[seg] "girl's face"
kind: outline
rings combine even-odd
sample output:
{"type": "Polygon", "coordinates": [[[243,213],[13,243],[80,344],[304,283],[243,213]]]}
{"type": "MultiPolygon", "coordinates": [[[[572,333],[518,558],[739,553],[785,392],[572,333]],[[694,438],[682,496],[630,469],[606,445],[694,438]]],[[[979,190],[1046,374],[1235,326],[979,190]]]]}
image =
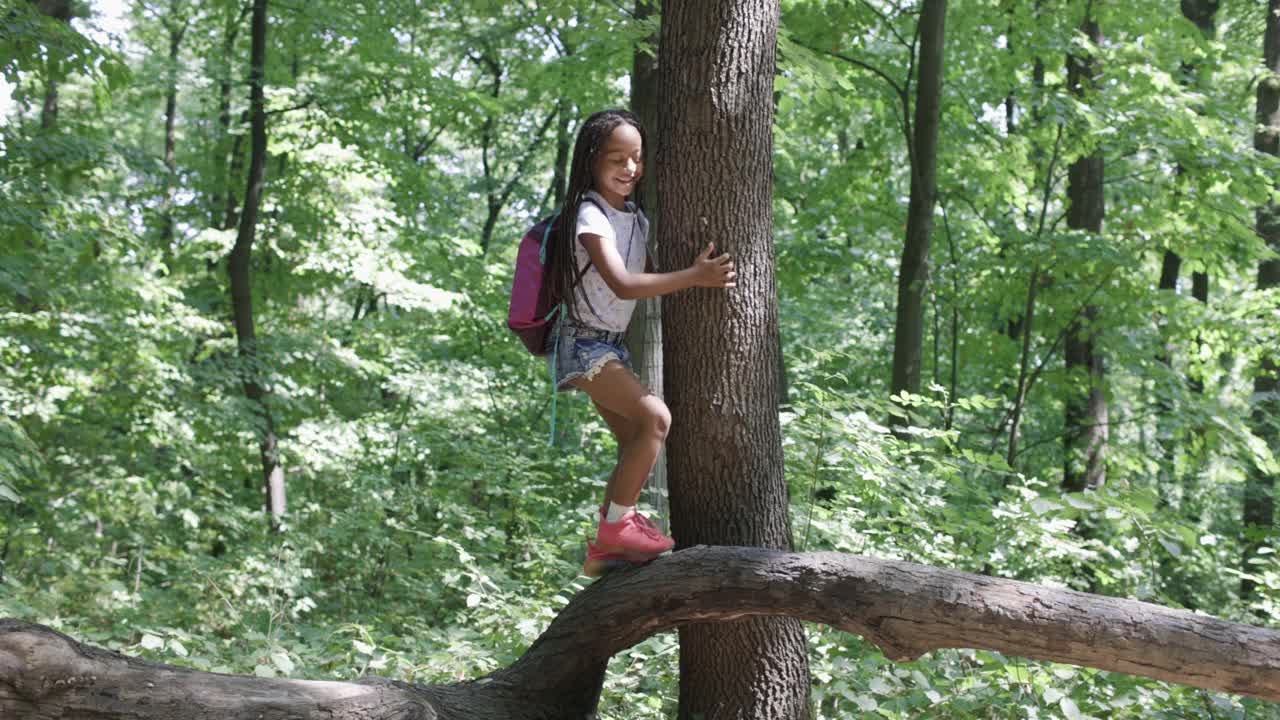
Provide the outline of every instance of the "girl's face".
{"type": "Polygon", "coordinates": [[[624,206],[625,199],[634,192],[643,174],[643,151],[641,135],[635,127],[625,122],[620,124],[613,130],[592,162],[593,188],[613,207],[620,209],[624,206]]]}

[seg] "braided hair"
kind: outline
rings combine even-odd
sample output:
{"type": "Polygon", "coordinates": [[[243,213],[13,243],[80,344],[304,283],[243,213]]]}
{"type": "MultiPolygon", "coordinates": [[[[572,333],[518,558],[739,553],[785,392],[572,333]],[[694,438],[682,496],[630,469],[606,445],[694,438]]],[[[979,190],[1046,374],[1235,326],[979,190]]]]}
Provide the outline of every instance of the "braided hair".
{"type": "MultiPolygon", "coordinates": [[[[579,321],[576,304],[572,300],[572,293],[580,290],[578,286],[589,265],[577,267],[575,251],[576,233],[579,210],[587,192],[595,186],[592,169],[598,155],[603,149],[613,131],[623,123],[629,124],[640,133],[642,149],[648,150],[645,133],[636,115],[626,110],[614,109],[593,113],[581,126],[576,138],[563,208],[553,226],[548,254],[550,289],[554,297],[568,305],[566,309],[572,320],[579,321]]],[[[641,208],[638,184],[631,198],[641,208]]]]}

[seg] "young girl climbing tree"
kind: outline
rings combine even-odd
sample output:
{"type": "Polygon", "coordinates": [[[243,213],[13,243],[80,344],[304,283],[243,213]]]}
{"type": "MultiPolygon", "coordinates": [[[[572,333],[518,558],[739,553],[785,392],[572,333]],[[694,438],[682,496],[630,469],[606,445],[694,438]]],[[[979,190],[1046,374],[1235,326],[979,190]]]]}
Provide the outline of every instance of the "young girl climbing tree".
{"type": "Polygon", "coordinates": [[[584,574],[597,577],[619,562],[646,562],[671,549],[675,543],[635,508],[643,485],[658,456],[670,426],[670,414],[664,401],[641,383],[630,366],[630,355],[622,342],[637,299],[659,296],[692,287],[733,288],[736,274],[731,258],[726,253],[713,257],[714,245],[710,243],[688,268],[673,272],[653,273],[645,251],[648,225],[635,194],[644,173],[645,134],[636,116],[628,111],[608,110],[591,115],[579,130],[575,143],[565,204],[552,234],[548,281],[554,294],[565,302],[555,331],[548,336],[548,354],[557,391],[585,391],[616,438],[619,450],[617,463],[607,484],[595,542],[588,541],[584,574]]]}

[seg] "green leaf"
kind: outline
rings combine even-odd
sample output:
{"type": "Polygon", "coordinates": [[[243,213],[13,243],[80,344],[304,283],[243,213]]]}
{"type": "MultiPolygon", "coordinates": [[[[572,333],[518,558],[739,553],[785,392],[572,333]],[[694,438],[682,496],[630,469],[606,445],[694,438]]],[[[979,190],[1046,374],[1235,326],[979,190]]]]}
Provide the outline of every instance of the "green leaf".
{"type": "Polygon", "coordinates": [[[286,652],[275,652],[270,655],[271,662],[283,673],[287,675],[291,674],[295,667],[293,662],[286,652]]]}
{"type": "Polygon", "coordinates": [[[1061,509],[1063,506],[1057,502],[1051,499],[1043,497],[1039,497],[1031,502],[1031,509],[1038,515],[1042,515],[1055,510],[1061,509]]]}
{"type": "Polygon", "coordinates": [[[1082,510],[1091,510],[1096,507],[1096,503],[1091,499],[1079,493],[1070,493],[1063,496],[1063,498],[1068,504],[1074,508],[1082,510]]]}
{"type": "Polygon", "coordinates": [[[1183,550],[1181,545],[1175,541],[1160,535],[1156,539],[1169,554],[1176,558],[1181,557],[1183,550]]]}

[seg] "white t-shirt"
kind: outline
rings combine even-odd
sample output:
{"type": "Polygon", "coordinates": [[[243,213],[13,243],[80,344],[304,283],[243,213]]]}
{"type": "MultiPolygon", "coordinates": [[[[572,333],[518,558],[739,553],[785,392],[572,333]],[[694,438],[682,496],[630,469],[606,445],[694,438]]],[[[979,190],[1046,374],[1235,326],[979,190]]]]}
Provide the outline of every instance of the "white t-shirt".
{"type": "MultiPolygon", "coordinates": [[[[595,199],[599,206],[585,198],[580,205],[574,244],[577,267],[582,267],[590,261],[590,256],[580,239],[582,234],[597,235],[614,244],[629,273],[644,272],[647,255],[646,243],[649,226],[647,218],[633,203],[627,202],[624,210],[613,209],[596,191],[588,191],[587,197],[595,199]]],[[[583,275],[581,281],[572,294],[577,316],[581,322],[596,328],[613,332],[625,332],[635,306],[635,300],[625,300],[615,296],[593,263],[583,275]]]]}

